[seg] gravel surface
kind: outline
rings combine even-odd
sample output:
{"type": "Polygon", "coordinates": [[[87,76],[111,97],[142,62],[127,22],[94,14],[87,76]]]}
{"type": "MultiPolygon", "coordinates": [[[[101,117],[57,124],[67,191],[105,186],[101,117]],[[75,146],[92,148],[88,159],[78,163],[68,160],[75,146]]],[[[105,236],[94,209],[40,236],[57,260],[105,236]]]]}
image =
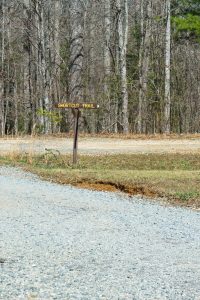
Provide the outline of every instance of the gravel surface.
{"type": "Polygon", "coordinates": [[[83,190],[42,181],[35,176],[13,168],[0,167],[0,299],[6,300],[27,299],[71,299],[81,299],[90,300],[97,299],[166,300],[200,300],[200,212],[180,208],[166,207],[136,198],[131,198],[118,194],[83,190]]]}

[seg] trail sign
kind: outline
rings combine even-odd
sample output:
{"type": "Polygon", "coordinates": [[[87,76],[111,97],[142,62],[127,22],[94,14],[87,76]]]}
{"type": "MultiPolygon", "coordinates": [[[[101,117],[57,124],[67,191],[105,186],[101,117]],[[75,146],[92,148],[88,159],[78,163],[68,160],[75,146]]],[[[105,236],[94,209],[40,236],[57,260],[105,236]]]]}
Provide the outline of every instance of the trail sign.
{"type": "Polygon", "coordinates": [[[57,108],[70,109],[95,109],[99,108],[99,105],[95,103],[58,103],[55,105],[57,108]]]}
{"type": "Polygon", "coordinates": [[[74,134],[73,153],[73,164],[76,164],[77,162],[77,158],[78,140],[78,126],[80,114],[81,114],[79,109],[98,109],[99,107],[99,105],[95,103],[75,103],[71,102],[67,103],[59,103],[55,104],[55,107],[61,109],[72,109],[72,110],[74,117],[75,122],[74,123],[74,134]]]}

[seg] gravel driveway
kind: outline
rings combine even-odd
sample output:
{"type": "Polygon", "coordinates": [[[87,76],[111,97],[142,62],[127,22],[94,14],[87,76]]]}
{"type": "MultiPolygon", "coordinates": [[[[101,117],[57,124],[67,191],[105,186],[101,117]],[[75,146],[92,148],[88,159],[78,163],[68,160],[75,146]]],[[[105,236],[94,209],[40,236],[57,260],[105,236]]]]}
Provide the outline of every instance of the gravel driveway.
{"type": "Polygon", "coordinates": [[[13,168],[0,167],[0,299],[6,300],[31,299],[62,299],[77,299],[94,300],[98,299],[165,300],[200,300],[200,212],[172,207],[166,207],[136,198],[129,198],[124,195],[83,190],[42,181],[34,176],[13,168]]]}

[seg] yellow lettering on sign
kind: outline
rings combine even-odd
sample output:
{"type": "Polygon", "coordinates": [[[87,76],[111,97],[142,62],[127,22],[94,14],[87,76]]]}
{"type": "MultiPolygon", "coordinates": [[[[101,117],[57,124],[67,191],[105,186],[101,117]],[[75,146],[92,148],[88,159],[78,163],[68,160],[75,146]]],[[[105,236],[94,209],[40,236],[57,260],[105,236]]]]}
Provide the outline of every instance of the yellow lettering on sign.
{"type": "Polygon", "coordinates": [[[59,103],[58,106],[58,108],[79,108],[80,106],[80,104],[78,103],[59,103]]]}
{"type": "Polygon", "coordinates": [[[72,108],[76,109],[81,108],[90,109],[94,109],[99,107],[100,106],[93,103],[74,103],[70,102],[72,103],[58,103],[57,106],[59,108],[72,108]]]}
{"type": "Polygon", "coordinates": [[[83,108],[94,108],[94,105],[89,103],[85,103],[84,105],[83,103],[83,108]]]}

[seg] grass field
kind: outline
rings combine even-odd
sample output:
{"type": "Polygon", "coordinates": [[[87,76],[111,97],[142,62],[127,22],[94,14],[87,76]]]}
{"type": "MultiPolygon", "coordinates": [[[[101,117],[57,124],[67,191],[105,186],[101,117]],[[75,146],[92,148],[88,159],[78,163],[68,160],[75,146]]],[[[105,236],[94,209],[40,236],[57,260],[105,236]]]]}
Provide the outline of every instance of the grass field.
{"type": "Polygon", "coordinates": [[[0,157],[0,164],[5,165],[19,166],[27,170],[37,174],[45,179],[64,184],[71,184],[76,186],[98,190],[102,190],[115,191],[119,190],[131,195],[138,194],[156,199],[158,197],[172,204],[197,208],[200,208],[200,154],[131,154],[80,156],[78,164],[74,167],[71,163],[71,156],[65,156],[52,151],[47,151],[44,155],[20,154],[14,154],[0,157]]]}

